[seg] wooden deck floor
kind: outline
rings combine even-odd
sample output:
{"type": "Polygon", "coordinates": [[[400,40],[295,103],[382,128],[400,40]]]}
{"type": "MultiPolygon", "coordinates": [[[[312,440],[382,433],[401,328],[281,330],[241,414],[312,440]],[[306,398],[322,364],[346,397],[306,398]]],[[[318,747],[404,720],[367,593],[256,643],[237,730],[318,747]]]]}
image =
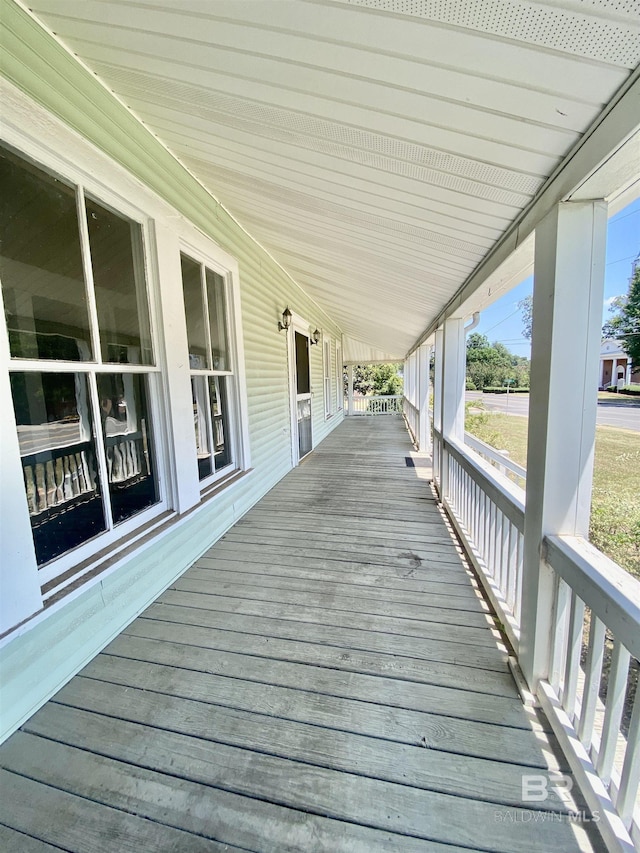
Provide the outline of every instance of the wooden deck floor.
{"type": "Polygon", "coordinates": [[[406,463],[412,449],[400,417],[348,419],[310,458],[290,474],[185,575],[1,747],[0,849],[20,852],[60,849],[89,853],[165,851],[266,851],[448,853],[463,850],[526,852],[592,850],[587,823],[574,824],[558,795],[542,803],[521,803],[522,776],[565,767],[550,743],[545,723],[521,705],[507,667],[506,650],[420,471],[406,463]]]}

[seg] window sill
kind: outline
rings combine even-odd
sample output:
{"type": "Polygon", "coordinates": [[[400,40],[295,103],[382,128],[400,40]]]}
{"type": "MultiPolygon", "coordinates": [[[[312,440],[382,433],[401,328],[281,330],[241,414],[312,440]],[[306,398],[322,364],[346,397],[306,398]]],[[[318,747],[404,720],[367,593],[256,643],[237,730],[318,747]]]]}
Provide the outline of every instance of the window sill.
{"type": "MultiPolygon", "coordinates": [[[[251,468],[246,470],[238,469],[232,471],[228,474],[203,489],[201,493],[201,502],[198,506],[216,496],[231,486],[242,480],[251,474],[255,470],[251,468]]],[[[196,507],[189,509],[185,515],[193,511],[196,507]]]]}
{"type": "Polygon", "coordinates": [[[173,510],[165,511],[121,540],[115,549],[113,543],[95,554],[90,558],[45,584],[42,589],[44,595],[49,594],[44,603],[43,608],[27,619],[5,632],[0,638],[0,647],[37,625],[71,600],[115,571],[124,563],[159,539],[169,534],[180,524],[222,492],[242,481],[253,473],[254,469],[233,471],[226,477],[217,482],[201,495],[201,501],[180,515],[173,510]]]}

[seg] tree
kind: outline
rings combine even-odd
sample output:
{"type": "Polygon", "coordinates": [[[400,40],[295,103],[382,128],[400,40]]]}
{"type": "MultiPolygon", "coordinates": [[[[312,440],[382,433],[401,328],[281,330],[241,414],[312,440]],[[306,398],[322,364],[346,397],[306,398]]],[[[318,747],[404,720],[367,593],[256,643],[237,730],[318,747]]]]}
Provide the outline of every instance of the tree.
{"type": "Polygon", "coordinates": [[[522,333],[524,337],[530,340],[532,339],[533,306],[532,302],[533,298],[531,294],[518,302],[518,307],[522,314],[522,320],[523,326],[522,333]]]}
{"type": "Polygon", "coordinates": [[[468,337],[466,343],[467,353],[470,350],[477,350],[489,348],[491,345],[488,338],[484,335],[473,331],[468,337]]]}
{"type": "Polygon", "coordinates": [[[622,348],[630,358],[634,366],[640,365],[640,263],[636,262],[630,282],[628,295],[616,297],[612,302],[610,309],[614,314],[604,325],[602,331],[603,337],[608,338],[620,339],[622,348]]]}
{"type": "Polygon", "coordinates": [[[364,396],[371,395],[398,395],[402,393],[403,387],[403,381],[398,372],[402,365],[398,363],[375,365],[359,365],[354,367],[354,392],[364,396]]]}
{"type": "Polygon", "coordinates": [[[472,333],[467,340],[467,377],[475,386],[479,390],[491,386],[503,386],[508,382],[516,387],[529,387],[529,359],[512,354],[503,344],[498,342],[490,344],[487,337],[478,333],[472,333]]]}

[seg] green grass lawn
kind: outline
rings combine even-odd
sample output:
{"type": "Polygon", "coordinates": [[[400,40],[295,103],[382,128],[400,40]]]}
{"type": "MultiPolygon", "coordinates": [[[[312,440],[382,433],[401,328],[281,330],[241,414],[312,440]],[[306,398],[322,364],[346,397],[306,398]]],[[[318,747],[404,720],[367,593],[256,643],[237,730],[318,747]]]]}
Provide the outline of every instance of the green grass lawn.
{"type": "MultiPolygon", "coordinates": [[[[640,579],[640,434],[599,425],[596,432],[596,452],[590,526],[590,541],[606,554],[640,579]]],[[[480,439],[497,448],[508,450],[513,461],[526,467],[527,419],[503,414],[471,414],[467,413],[466,429],[480,439]]]]}

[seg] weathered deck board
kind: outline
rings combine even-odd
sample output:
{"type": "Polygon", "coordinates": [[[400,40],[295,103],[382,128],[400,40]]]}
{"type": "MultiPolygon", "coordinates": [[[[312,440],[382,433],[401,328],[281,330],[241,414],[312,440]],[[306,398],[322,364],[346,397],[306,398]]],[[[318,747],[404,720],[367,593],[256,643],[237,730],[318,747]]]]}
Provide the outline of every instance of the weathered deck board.
{"type": "Polygon", "coordinates": [[[5,767],[0,815],[0,842],[26,851],[56,848],[77,851],[179,850],[184,851],[252,850],[299,853],[417,853],[573,851],[599,849],[599,842],[565,818],[571,806],[554,794],[542,805],[521,802],[521,774],[567,767],[554,750],[545,721],[521,705],[507,666],[507,651],[425,481],[404,460],[412,451],[400,418],[372,418],[347,421],[308,459],[279,484],[188,572],[0,748],[0,766],[5,767]]]}
{"type": "Polygon", "coordinates": [[[450,584],[442,584],[437,581],[416,582],[405,578],[406,583],[398,584],[397,579],[393,581],[380,576],[364,576],[359,573],[353,573],[347,578],[343,572],[330,572],[310,571],[304,568],[296,570],[289,567],[270,567],[270,571],[265,571],[265,567],[236,563],[232,569],[221,561],[211,561],[206,565],[204,557],[190,571],[190,578],[214,579],[221,584],[229,583],[293,589],[311,590],[333,589],[346,595],[358,595],[362,597],[409,603],[419,602],[424,594],[434,601],[433,596],[444,596],[451,607],[464,603],[473,605],[467,609],[488,610],[487,605],[477,592],[466,583],[461,583],[453,590],[450,584]]]}
{"type": "MultiPolygon", "coordinates": [[[[507,654],[491,646],[480,648],[459,643],[452,643],[445,639],[405,637],[401,635],[377,632],[355,627],[341,628],[332,625],[330,631],[323,625],[305,622],[303,634],[297,621],[178,606],[166,602],[161,605],[152,605],[140,619],[151,618],[180,624],[213,627],[257,637],[258,647],[262,644],[264,638],[290,639],[316,643],[352,651],[360,651],[439,662],[444,662],[468,669],[477,669],[479,678],[487,671],[507,672],[507,654]]],[[[466,684],[467,671],[464,676],[466,684]]]]}
{"type": "MultiPolygon", "coordinates": [[[[487,623],[486,627],[470,627],[457,623],[455,628],[444,618],[438,622],[436,613],[430,621],[428,612],[423,613],[423,620],[365,613],[354,613],[348,610],[327,609],[327,603],[318,604],[310,603],[304,605],[281,603],[274,600],[262,601],[218,595],[214,596],[175,589],[170,589],[162,597],[163,602],[185,606],[255,616],[268,616],[305,623],[310,622],[331,627],[345,628],[354,627],[372,631],[420,638],[426,635],[466,645],[485,646],[493,651],[498,635],[487,623]],[[427,623],[431,626],[428,630],[423,626],[427,623]]],[[[314,602],[309,595],[307,601],[314,602]]]]}

